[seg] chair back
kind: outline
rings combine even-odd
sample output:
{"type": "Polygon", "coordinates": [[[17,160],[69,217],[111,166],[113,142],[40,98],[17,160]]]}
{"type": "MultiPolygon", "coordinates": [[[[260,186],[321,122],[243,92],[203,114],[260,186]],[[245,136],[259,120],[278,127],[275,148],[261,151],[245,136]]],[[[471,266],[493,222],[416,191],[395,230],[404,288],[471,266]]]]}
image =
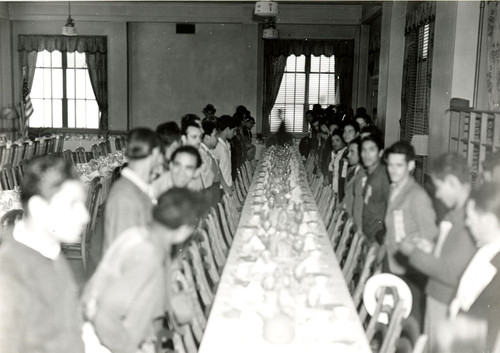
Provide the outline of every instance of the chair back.
{"type": "Polygon", "coordinates": [[[30,142],[26,141],[23,143],[24,147],[22,159],[24,160],[31,159],[34,155],[34,147],[33,143],[28,143],[30,142]]]}
{"type": "Polygon", "coordinates": [[[1,184],[3,189],[4,190],[12,190],[16,187],[14,186],[19,186],[15,173],[14,169],[11,164],[6,164],[1,168],[0,173],[1,184]]]}
{"type": "Polygon", "coordinates": [[[57,135],[55,139],[55,152],[63,152],[64,148],[65,133],[61,135],[57,135]]]}
{"type": "Polygon", "coordinates": [[[82,147],[78,147],[76,150],[76,159],[77,163],[88,163],[85,149],[82,147]]]}
{"type": "Polygon", "coordinates": [[[6,163],[5,160],[6,156],[6,152],[7,150],[5,145],[0,145],[0,165],[2,165],[6,163]]]}
{"type": "Polygon", "coordinates": [[[92,158],[94,159],[98,159],[100,155],[99,146],[97,144],[93,144],[91,147],[92,158]]]}
{"type": "Polygon", "coordinates": [[[36,156],[42,155],[42,149],[39,140],[35,140],[33,143],[33,155],[36,156]]]}
{"type": "Polygon", "coordinates": [[[111,152],[112,154],[112,149],[110,140],[108,139],[106,139],[105,142],[106,151],[106,155],[110,154],[111,152]]]}
{"type": "MultiPolygon", "coordinates": [[[[2,216],[0,220],[1,228],[5,230],[6,229],[14,225],[20,220],[22,219],[23,215],[23,210],[21,209],[12,209],[7,212],[2,216]]],[[[1,238],[0,241],[1,243],[1,238]]]]}
{"type": "Polygon", "coordinates": [[[116,136],[114,140],[115,144],[115,147],[117,151],[123,150],[122,149],[121,139],[118,135],[117,138],[116,136]]]}
{"type": "Polygon", "coordinates": [[[10,156],[8,163],[10,163],[12,166],[16,166],[19,158],[18,154],[20,151],[19,146],[15,143],[13,143],[10,147],[10,156]]]}
{"type": "Polygon", "coordinates": [[[355,246],[354,242],[356,231],[353,222],[353,218],[348,218],[337,247],[335,250],[337,259],[342,269],[347,257],[348,252],[351,246],[355,246]]]}
{"type": "Polygon", "coordinates": [[[68,149],[63,152],[63,154],[65,159],[73,164],[74,164],[73,155],[72,151],[68,149]]]}

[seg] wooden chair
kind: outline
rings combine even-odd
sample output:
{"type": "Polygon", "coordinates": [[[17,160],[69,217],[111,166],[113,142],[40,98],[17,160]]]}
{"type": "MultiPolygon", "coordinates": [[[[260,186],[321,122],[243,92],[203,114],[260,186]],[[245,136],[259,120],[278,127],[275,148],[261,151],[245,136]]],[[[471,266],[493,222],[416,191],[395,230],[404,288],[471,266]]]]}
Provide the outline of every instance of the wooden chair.
{"type": "Polygon", "coordinates": [[[342,269],[347,257],[348,252],[351,246],[354,245],[354,241],[356,233],[355,229],[353,226],[353,222],[352,218],[348,218],[337,247],[335,250],[337,259],[342,269]]]}
{"type": "Polygon", "coordinates": [[[200,247],[200,253],[206,266],[205,266],[208,277],[212,285],[211,286],[214,291],[218,284],[220,280],[220,276],[218,271],[213,252],[211,247],[209,238],[208,234],[205,229],[199,228],[197,231],[200,236],[196,238],[200,247]]]}
{"type": "Polygon", "coordinates": [[[19,186],[14,169],[11,164],[6,164],[4,165],[3,165],[0,171],[0,176],[2,188],[4,190],[12,190],[17,186],[19,186]]]}
{"type": "Polygon", "coordinates": [[[8,163],[9,163],[13,166],[16,166],[19,160],[19,154],[21,151],[19,147],[16,143],[13,143],[10,147],[10,156],[8,163]]]}
{"type": "Polygon", "coordinates": [[[228,222],[231,233],[235,235],[239,220],[239,214],[237,211],[236,207],[234,207],[231,203],[229,196],[225,193],[222,198],[222,202],[225,210],[228,217],[228,222]]]}
{"type": "MultiPolygon", "coordinates": [[[[1,217],[0,222],[2,229],[6,229],[14,225],[20,220],[22,219],[23,215],[23,210],[21,209],[12,209],[7,212],[1,217]]],[[[1,240],[0,238],[0,242],[1,244],[1,240]]]]}
{"type": "Polygon", "coordinates": [[[68,149],[63,152],[63,154],[65,159],[73,164],[74,164],[73,156],[73,152],[70,150],[68,149]]]}
{"type": "Polygon", "coordinates": [[[107,146],[104,140],[98,144],[98,148],[99,156],[107,156],[108,152],[107,146]]]}
{"type": "Polygon", "coordinates": [[[7,150],[5,145],[0,145],[0,165],[6,164],[5,160],[6,156],[6,150],[7,150]]]}
{"type": "Polygon", "coordinates": [[[75,155],[76,153],[76,159],[77,163],[88,163],[85,149],[82,147],[78,147],[76,150],[75,155]]]}
{"type": "Polygon", "coordinates": [[[97,144],[93,144],[91,147],[92,158],[94,159],[98,159],[100,155],[101,154],[99,150],[99,146],[97,144]]]}
{"type": "Polygon", "coordinates": [[[95,186],[91,184],[91,188],[89,191],[90,196],[87,201],[87,207],[89,212],[90,218],[86,228],[82,233],[81,240],[79,243],[65,243],[61,244],[61,249],[68,259],[79,259],[81,260],[85,271],[87,271],[88,265],[88,254],[92,238],[95,232],[95,228],[100,197],[102,190],[102,185],[98,182],[95,186]]]}
{"type": "Polygon", "coordinates": [[[352,281],[356,271],[360,268],[360,263],[363,263],[367,252],[369,247],[366,237],[362,232],[356,232],[353,239],[349,249],[347,255],[342,271],[347,284],[350,289],[351,294],[354,288],[353,289],[352,281]]]}
{"type": "Polygon", "coordinates": [[[33,143],[28,143],[30,142],[26,141],[23,143],[24,147],[22,159],[24,160],[31,159],[34,155],[34,147],[33,143]]]}
{"type": "Polygon", "coordinates": [[[113,184],[114,182],[120,178],[121,174],[122,167],[121,166],[117,166],[113,169],[111,183],[113,184]]]}
{"type": "Polygon", "coordinates": [[[63,135],[57,135],[55,138],[55,152],[63,152],[64,148],[65,134],[61,134],[63,135]]]}
{"type": "Polygon", "coordinates": [[[245,198],[241,189],[240,182],[239,184],[238,179],[236,179],[233,184],[234,186],[234,193],[239,204],[239,205],[243,205],[245,200],[245,198]]]}
{"type": "Polygon", "coordinates": [[[33,156],[37,156],[42,155],[42,149],[39,140],[35,140],[32,145],[33,147],[33,156]]]}
{"type": "Polygon", "coordinates": [[[354,290],[352,295],[355,306],[360,314],[360,317],[363,323],[365,321],[367,313],[363,305],[361,305],[365,285],[368,279],[376,274],[381,273],[382,269],[381,253],[383,253],[384,249],[380,247],[377,243],[373,243],[370,247],[365,257],[361,272],[357,279],[356,283],[354,285],[354,290]]]}
{"type": "Polygon", "coordinates": [[[396,343],[401,333],[402,327],[402,323],[404,319],[404,302],[398,297],[396,289],[391,287],[385,287],[381,289],[377,302],[377,305],[368,325],[366,332],[367,338],[372,345],[377,332],[382,332],[382,341],[379,353],[393,353],[396,349],[396,343]],[[394,299],[394,307],[389,307],[385,305],[385,297],[388,295],[392,295],[394,299]],[[389,322],[386,326],[379,322],[380,316],[383,314],[389,316],[389,322]]]}
{"type": "Polygon", "coordinates": [[[127,137],[123,135],[120,136],[121,141],[121,145],[122,149],[123,150],[127,148],[127,137]]]}
{"type": "Polygon", "coordinates": [[[111,153],[112,153],[111,143],[109,139],[106,139],[105,143],[106,151],[106,155],[110,154],[111,153]]]}
{"type": "Polygon", "coordinates": [[[196,286],[203,305],[205,309],[203,310],[207,318],[208,316],[214,299],[214,295],[207,279],[205,272],[205,267],[201,258],[199,245],[195,242],[191,241],[189,246],[187,250],[187,256],[191,263],[196,286]]]}
{"type": "Polygon", "coordinates": [[[205,226],[208,236],[210,244],[216,265],[219,273],[221,273],[225,263],[226,257],[220,243],[219,239],[217,235],[217,231],[213,217],[210,213],[205,219],[205,226]]]}
{"type": "Polygon", "coordinates": [[[234,233],[232,233],[229,227],[228,218],[228,217],[223,206],[221,202],[220,201],[217,205],[220,223],[222,226],[223,234],[226,242],[229,248],[230,248],[233,240],[234,233]]]}
{"type": "Polygon", "coordinates": [[[117,151],[121,151],[122,149],[121,139],[118,135],[117,138],[116,136],[114,140],[115,144],[115,147],[117,151]]]}
{"type": "Polygon", "coordinates": [[[52,138],[45,138],[43,142],[42,148],[41,155],[46,155],[50,153],[51,151],[52,142],[52,138]]]}
{"type": "Polygon", "coordinates": [[[225,241],[222,229],[221,223],[220,223],[217,209],[215,207],[211,207],[209,214],[211,215],[214,221],[214,223],[216,231],[215,235],[220,246],[224,254],[224,258],[226,259],[229,251],[229,246],[225,241]]]}
{"type": "Polygon", "coordinates": [[[328,228],[329,226],[332,221],[336,207],[337,205],[340,209],[340,205],[338,205],[337,204],[337,198],[334,194],[332,189],[332,194],[325,210],[325,216],[324,220],[325,228],[329,229],[328,228]]]}
{"type": "Polygon", "coordinates": [[[336,249],[340,239],[340,237],[342,234],[348,218],[348,216],[345,210],[340,210],[337,219],[334,224],[333,231],[334,232],[329,233],[331,242],[334,249],[336,249]]]}

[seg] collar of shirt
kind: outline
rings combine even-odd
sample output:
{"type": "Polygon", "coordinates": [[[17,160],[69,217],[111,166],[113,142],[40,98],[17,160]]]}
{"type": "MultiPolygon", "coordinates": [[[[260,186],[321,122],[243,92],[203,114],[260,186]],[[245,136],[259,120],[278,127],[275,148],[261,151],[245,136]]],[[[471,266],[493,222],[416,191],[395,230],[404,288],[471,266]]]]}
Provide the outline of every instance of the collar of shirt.
{"type": "Polygon", "coordinates": [[[471,260],[463,274],[459,284],[456,296],[451,305],[450,311],[452,316],[457,314],[459,310],[468,311],[471,306],[491,281],[496,273],[496,268],[491,264],[491,260],[500,252],[500,241],[495,241],[479,248],[478,250],[471,260]]]}
{"type": "Polygon", "coordinates": [[[142,180],[133,170],[127,167],[122,170],[121,175],[129,180],[135,185],[142,191],[150,197],[153,203],[156,203],[156,198],[154,197],[154,193],[150,185],[142,180]]]}
{"type": "Polygon", "coordinates": [[[231,150],[231,146],[230,141],[225,141],[221,138],[219,136],[218,140],[219,138],[219,143],[222,143],[225,148],[229,151],[231,150]]]}
{"type": "Polygon", "coordinates": [[[60,244],[58,243],[48,243],[44,241],[41,237],[34,235],[27,231],[23,221],[19,221],[14,227],[13,232],[13,238],[17,241],[38,252],[43,256],[51,260],[55,261],[58,257],[61,251],[60,244]]]}
{"type": "Polygon", "coordinates": [[[200,146],[205,150],[203,151],[206,151],[212,158],[216,158],[213,155],[212,151],[203,143],[202,142],[200,146]]]}

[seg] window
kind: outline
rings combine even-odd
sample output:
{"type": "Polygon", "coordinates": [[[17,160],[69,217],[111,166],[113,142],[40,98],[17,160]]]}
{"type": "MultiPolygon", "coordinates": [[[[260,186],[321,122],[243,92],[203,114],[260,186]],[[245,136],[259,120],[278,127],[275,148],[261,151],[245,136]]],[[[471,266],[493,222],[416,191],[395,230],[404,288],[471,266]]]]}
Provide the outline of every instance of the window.
{"type": "Polygon", "coordinates": [[[288,132],[300,133],[308,131],[307,123],[304,119],[305,112],[310,109],[315,104],[320,104],[325,107],[331,104],[336,104],[336,86],[335,63],[335,56],[324,56],[302,55],[300,56],[290,55],[287,59],[285,70],[279,91],[274,105],[269,118],[271,131],[276,131],[284,119],[288,132]]]}
{"type": "Polygon", "coordinates": [[[33,114],[29,120],[29,127],[43,127],[58,128],[62,127],[75,128],[99,128],[99,109],[91,83],[87,66],[85,53],[53,51],[44,50],[38,53],[36,63],[36,68],[30,95],[34,110],[33,114]]]}

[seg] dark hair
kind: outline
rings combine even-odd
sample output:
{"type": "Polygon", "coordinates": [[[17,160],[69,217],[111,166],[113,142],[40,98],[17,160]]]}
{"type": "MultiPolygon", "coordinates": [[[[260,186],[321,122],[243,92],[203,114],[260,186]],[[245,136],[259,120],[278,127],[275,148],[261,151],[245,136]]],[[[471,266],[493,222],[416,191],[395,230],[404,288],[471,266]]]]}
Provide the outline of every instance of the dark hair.
{"type": "Polygon", "coordinates": [[[380,151],[384,149],[384,142],[382,138],[379,134],[371,134],[369,135],[364,137],[361,141],[361,147],[365,142],[370,141],[374,143],[380,151]]]}
{"type": "Polygon", "coordinates": [[[216,111],[216,110],[214,106],[215,105],[209,104],[208,103],[202,111],[203,113],[207,113],[212,112],[214,115],[216,111]]]}
{"type": "Polygon", "coordinates": [[[436,179],[444,180],[447,175],[452,175],[458,178],[461,183],[471,183],[471,177],[469,167],[465,158],[456,153],[446,153],[437,157],[432,164],[431,173],[436,179]]]}
{"type": "Polygon", "coordinates": [[[161,124],[156,127],[156,132],[163,146],[166,147],[170,146],[173,143],[180,140],[181,136],[181,131],[177,123],[173,121],[169,121],[161,124]]]}
{"type": "Polygon", "coordinates": [[[256,123],[254,122],[256,122],[254,117],[250,116],[246,118],[246,120],[249,124],[250,122],[254,124],[256,123]]]}
{"type": "Polygon", "coordinates": [[[207,135],[211,136],[214,130],[217,130],[217,125],[214,121],[205,118],[202,122],[202,127],[203,133],[202,138],[203,138],[207,135]]]}
{"type": "Polygon", "coordinates": [[[186,136],[187,132],[189,127],[193,127],[197,129],[201,129],[199,124],[196,123],[192,121],[189,121],[184,124],[183,125],[182,131],[182,135],[186,136]]]}
{"type": "Polygon", "coordinates": [[[495,151],[497,152],[491,153],[492,152],[487,153],[485,159],[482,164],[484,172],[485,171],[493,171],[493,170],[496,166],[500,166],[500,151],[495,151]]]}
{"type": "Polygon", "coordinates": [[[357,133],[361,132],[360,131],[360,127],[358,123],[355,120],[349,119],[345,121],[343,125],[342,130],[344,130],[346,126],[352,126],[357,133]]]}
{"type": "Polygon", "coordinates": [[[142,159],[147,157],[152,154],[153,149],[160,146],[160,140],[155,132],[148,128],[139,128],[134,129],[129,132],[127,140],[126,156],[131,160],[135,160],[142,159]]]}
{"type": "Polygon", "coordinates": [[[472,200],[475,202],[475,207],[478,211],[485,212],[490,212],[494,214],[500,223],[500,189],[497,184],[493,183],[484,183],[471,193],[470,198],[472,200]]]}
{"type": "Polygon", "coordinates": [[[191,126],[195,126],[199,128],[200,127],[198,123],[196,122],[197,120],[201,121],[200,117],[194,114],[187,114],[181,117],[181,131],[183,135],[185,135],[188,127],[191,126]]]}
{"type": "Polygon", "coordinates": [[[409,142],[405,141],[398,141],[391,145],[385,152],[385,159],[387,160],[388,156],[391,154],[401,154],[405,155],[405,158],[406,162],[414,161],[415,159],[415,152],[414,148],[409,142]]]}
{"type": "Polygon", "coordinates": [[[190,154],[195,157],[197,161],[196,166],[198,168],[202,165],[202,161],[201,156],[199,152],[195,147],[188,145],[183,145],[178,148],[173,152],[171,157],[171,161],[174,161],[176,156],[181,153],[186,153],[190,154]]]}
{"type": "Polygon", "coordinates": [[[204,201],[201,195],[201,193],[184,188],[179,188],[175,187],[168,190],[159,197],[157,204],[153,209],[153,219],[168,228],[174,230],[184,225],[192,226],[196,226],[199,222],[203,214],[204,208],[204,201]]]}
{"type": "Polygon", "coordinates": [[[219,131],[221,132],[225,130],[227,128],[231,129],[237,127],[236,121],[231,116],[227,115],[223,115],[217,119],[217,126],[219,131]]]}
{"type": "Polygon", "coordinates": [[[369,125],[364,127],[363,127],[360,132],[360,134],[364,134],[377,135],[382,136],[383,134],[381,130],[377,127],[374,125],[369,125]]]}
{"type": "Polygon", "coordinates": [[[240,115],[244,118],[248,117],[250,116],[250,112],[245,106],[241,105],[240,105],[236,108],[235,115],[240,115]]]}
{"type": "Polygon", "coordinates": [[[345,142],[342,135],[342,130],[338,129],[336,129],[330,134],[329,139],[330,139],[334,136],[339,136],[344,143],[345,145],[345,142]]]}
{"type": "Polygon", "coordinates": [[[21,202],[26,213],[30,211],[26,205],[31,197],[38,195],[49,201],[60,189],[63,183],[69,180],[79,180],[79,176],[73,165],[64,158],[62,154],[58,153],[32,158],[27,164],[24,170],[24,175],[21,184],[21,202]]]}

